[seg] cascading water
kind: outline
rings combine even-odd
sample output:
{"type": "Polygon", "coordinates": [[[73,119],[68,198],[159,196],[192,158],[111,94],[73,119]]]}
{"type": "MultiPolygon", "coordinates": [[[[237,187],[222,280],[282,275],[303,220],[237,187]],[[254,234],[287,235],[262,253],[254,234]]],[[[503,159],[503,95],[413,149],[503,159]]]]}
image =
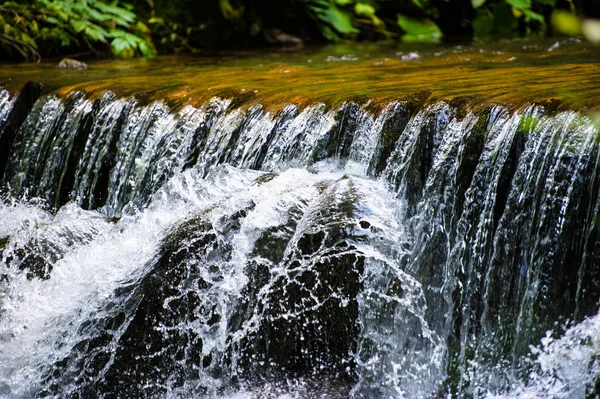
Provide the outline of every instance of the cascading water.
{"type": "Polygon", "coordinates": [[[599,393],[597,304],[600,297],[600,158],[598,125],[586,115],[541,104],[514,111],[494,104],[467,111],[458,103],[440,101],[424,106],[413,99],[391,102],[380,108],[348,102],[336,109],[319,103],[303,108],[292,104],[275,113],[256,105],[245,108],[217,97],[199,107],[187,106],[174,110],[161,101],[146,104],[108,92],[94,100],[77,91],[61,99],[51,94],[39,98],[16,133],[4,137],[16,99],[4,90],[0,94],[0,141],[11,148],[1,160],[5,196],[1,204],[0,396],[11,398],[48,397],[179,397],[528,398],[587,398],[599,393]]]}

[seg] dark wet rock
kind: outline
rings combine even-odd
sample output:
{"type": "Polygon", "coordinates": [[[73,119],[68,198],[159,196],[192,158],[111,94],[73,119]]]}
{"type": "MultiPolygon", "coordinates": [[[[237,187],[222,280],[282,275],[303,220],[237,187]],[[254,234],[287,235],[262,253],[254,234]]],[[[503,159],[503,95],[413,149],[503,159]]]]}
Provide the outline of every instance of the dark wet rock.
{"type": "MultiPolygon", "coordinates": [[[[586,394],[585,399],[596,399],[600,397],[600,377],[595,378],[595,382],[586,387],[586,394]]],[[[600,359],[596,356],[594,360],[594,362],[598,362],[600,359]]]]}
{"type": "Polygon", "coordinates": [[[83,62],[73,59],[67,58],[63,58],[59,63],[56,68],[64,69],[85,70],[88,68],[88,65],[83,62]]]}
{"type": "Polygon", "coordinates": [[[277,175],[278,174],[271,173],[267,173],[256,179],[256,183],[260,185],[268,182],[274,179],[277,175]]]}
{"type": "Polygon", "coordinates": [[[411,116],[411,111],[408,105],[404,103],[392,103],[390,107],[389,115],[384,122],[379,134],[374,158],[369,167],[368,173],[371,175],[378,175],[385,169],[388,160],[399,138],[411,116]]]}
{"type": "Polygon", "coordinates": [[[12,146],[18,131],[30,112],[34,104],[42,93],[43,87],[42,83],[32,82],[26,83],[17,96],[16,100],[6,120],[0,127],[0,183],[11,176],[5,177],[4,174],[7,162],[12,151],[12,146]]]}
{"type": "Polygon", "coordinates": [[[185,324],[204,323],[210,326],[221,320],[216,308],[203,306],[201,294],[211,287],[210,277],[217,278],[218,270],[213,271],[213,276],[202,275],[200,269],[210,256],[216,256],[220,249],[217,232],[201,215],[179,224],[166,237],[159,255],[149,272],[140,281],[129,284],[119,289],[103,317],[92,319],[80,326],[80,335],[86,338],[73,347],[69,356],[54,365],[47,375],[45,382],[46,388],[40,396],[68,394],[72,397],[155,397],[164,395],[168,387],[180,387],[190,375],[197,375],[198,370],[210,366],[212,360],[202,355],[203,341],[194,328],[181,328],[185,324]]]}
{"type": "Polygon", "coordinates": [[[63,185],[61,202],[68,198],[77,199],[81,207],[85,209],[97,209],[106,203],[110,188],[110,173],[116,163],[117,144],[120,136],[127,123],[134,101],[127,101],[117,114],[102,112],[118,98],[110,91],[95,100],[91,111],[87,116],[78,130],[72,153],[69,159],[70,165],[65,177],[68,183],[63,185]],[[81,168],[82,160],[95,161],[86,168],[81,168]],[[63,194],[72,186],[72,191],[68,196],[63,194]],[[88,168],[95,168],[90,176],[85,175],[91,172],[88,168]]]}
{"type": "Polygon", "coordinates": [[[265,29],[264,34],[265,39],[269,44],[290,47],[298,48],[304,46],[304,41],[300,38],[291,34],[287,33],[275,28],[265,29]]]}
{"type": "Polygon", "coordinates": [[[139,296],[137,308],[123,334],[119,339],[114,361],[106,372],[104,378],[94,386],[97,391],[107,395],[117,394],[132,397],[161,395],[165,393],[165,386],[177,387],[183,385],[188,375],[202,366],[202,338],[192,329],[181,328],[182,324],[195,322],[200,318],[209,325],[216,323],[221,319],[216,309],[203,308],[200,296],[202,291],[210,287],[211,283],[203,278],[195,265],[205,262],[210,255],[219,248],[216,233],[211,225],[200,217],[188,221],[179,226],[166,238],[161,255],[152,271],[142,280],[137,290],[139,296]]]}
{"type": "Polygon", "coordinates": [[[203,120],[193,133],[192,145],[183,164],[183,170],[190,168],[197,164],[203,152],[205,151],[209,134],[215,123],[224,113],[226,110],[217,103],[209,103],[206,109],[206,114],[203,120]]]}
{"type": "Polygon", "coordinates": [[[349,102],[342,105],[338,111],[335,118],[335,122],[327,134],[320,138],[317,143],[311,157],[312,162],[316,162],[328,158],[333,157],[342,159],[346,159],[350,152],[351,145],[355,135],[356,131],[360,126],[359,124],[362,113],[361,107],[357,104],[353,102],[349,102]]]}
{"type": "Polygon", "coordinates": [[[295,379],[288,380],[284,382],[274,382],[264,385],[258,385],[252,388],[252,392],[247,399],[268,399],[293,397],[299,399],[349,399],[351,390],[354,384],[349,381],[325,375],[295,379]]]}
{"type": "MultiPolygon", "coordinates": [[[[390,120],[385,124],[380,136],[380,140],[383,145],[382,151],[387,157],[384,173],[396,191],[401,191],[406,196],[408,208],[408,217],[417,212],[416,208],[423,195],[426,183],[433,166],[434,158],[441,142],[445,130],[457,111],[444,102],[440,102],[421,111],[418,116],[413,119],[413,124],[408,125],[407,121],[410,116],[407,109],[401,107],[395,111],[390,120]],[[395,130],[397,125],[399,128],[406,119],[404,130],[399,132],[395,130]]],[[[381,160],[377,170],[383,168],[381,160]]],[[[447,185],[442,185],[437,188],[444,189],[447,185]]]]}
{"type": "Polygon", "coordinates": [[[360,278],[363,271],[364,256],[352,243],[352,230],[357,194],[350,181],[342,181],[342,184],[334,185],[323,194],[320,203],[303,218],[310,220],[310,224],[292,238],[284,257],[279,264],[284,269],[273,274],[264,291],[259,296],[256,311],[264,316],[260,326],[248,336],[242,346],[241,368],[252,372],[276,378],[284,371],[293,375],[303,376],[329,374],[350,379],[354,361],[350,353],[355,349],[359,330],[357,322],[358,312],[357,296],[362,287],[360,278]]]}
{"type": "Polygon", "coordinates": [[[65,253],[74,247],[87,244],[95,238],[107,225],[109,221],[102,218],[90,218],[81,220],[74,219],[69,221],[55,222],[45,224],[41,223],[37,225],[31,230],[29,238],[22,241],[12,240],[8,237],[0,239],[0,254],[7,266],[25,273],[28,279],[38,278],[43,279],[49,279],[55,264],[62,259],[65,253]]]}
{"type": "Polygon", "coordinates": [[[218,302],[210,300],[213,284],[223,279],[221,264],[230,258],[232,235],[238,231],[242,220],[254,205],[251,201],[244,208],[220,220],[214,225],[206,220],[205,214],[193,217],[173,227],[162,243],[160,253],[147,274],[138,282],[125,287],[116,294],[108,312],[110,316],[93,320],[83,327],[80,335],[91,337],[77,344],[68,358],[56,364],[47,381],[48,393],[59,394],[65,381],[75,381],[73,393],[85,398],[92,391],[102,397],[154,397],[164,395],[168,389],[176,389],[203,371],[220,374],[221,359],[209,351],[203,351],[204,345],[202,335],[215,333],[222,319],[218,302]]]}
{"type": "Polygon", "coordinates": [[[7,237],[1,237],[0,240],[0,257],[2,254],[2,252],[10,240],[10,236],[5,236],[7,237]]]}
{"type": "Polygon", "coordinates": [[[16,267],[20,270],[26,273],[28,279],[38,278],[45,279],[49,279],[54,263],[59,260],[61,256],[57,252],[57,248],[53,247],[51,243],[45,242],[31,242],[22,247],[15,248],[5,259],[9,267],[16,267]]]}
{"type": "Polygon", "coordinates": [[[85,145],[86,121],[90,110],[88,106],[89,102],[83,92],[71,92],[62,101],[54,96],[45,96],[38,100],[16,135],[6,165],[6,182],[10,187],[12,193],[45,199],[56,210],[68,200],[68,195],[71,191],[72,177],[66,173],[73,173],[73,163],[78,161],[75,157],[82,153],[77,149],[85,145]],[[30,153],[33,147],[37,153],[30,153]],[[80,135],[85,136],[82,140],[80,135]]]}

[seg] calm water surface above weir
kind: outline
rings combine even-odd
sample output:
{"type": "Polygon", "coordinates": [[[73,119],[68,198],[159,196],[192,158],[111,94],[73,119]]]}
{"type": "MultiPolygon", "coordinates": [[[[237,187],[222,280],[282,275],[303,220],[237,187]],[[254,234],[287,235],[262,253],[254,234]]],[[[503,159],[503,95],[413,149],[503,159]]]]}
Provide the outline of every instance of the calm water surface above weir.
{"type": "Polygon", "coordinates": [[[395,100],[403,96],[422,93],[432,100],[441,99],[467,98],[474,103],[491,101],[516,106],[532,102],[554,99],[577,108],[598,108],[600,104],[600,47],[573,39],[564,39],[455,46],[427,45],[341,45],[284,52],[247,52],[223,53],[216,56],[166,56],[148,59],[91,61],[86,71],[58,70],[54,61],[39,64],[0,65],[0,85],[12,91],[20,89],[24,82],[31,80],[44,82],[48,90],[66,93],[77,89],[96,95],[108,89],[120,95],[146,93],[150,99],[169,99],[179,104],[199,104],[213,96],[228,97],[241,95],[245,101],[278,108],[291,103],[337,102],[358,97],[374,100],[395,100]]]}

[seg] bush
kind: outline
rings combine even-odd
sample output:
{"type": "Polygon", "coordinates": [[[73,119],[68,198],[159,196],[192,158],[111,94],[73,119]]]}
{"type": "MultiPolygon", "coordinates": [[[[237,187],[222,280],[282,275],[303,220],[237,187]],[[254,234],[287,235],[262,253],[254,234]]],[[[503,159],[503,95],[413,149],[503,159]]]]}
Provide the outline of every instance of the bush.
{"type": "Polygon", "coordinates": [[[406,42],[434,42],[446,40],[492,37],[542,36],[551,34],[586,35],[590,41],[600,41],[600,20],[584,19],[584,13],[600,18],[600,7],[592,0],[129,0],[132,4],[117,0],[24,0],[4,2],[0,7],[0,53],[38,61],[41,55],[56,55],[83,50],[102,55],[112,54],[119,57],[150,56],[156,53],[153,42],[157,43],[164,52],[190,52],[199,48],[248,47],[270,44],[294,45],[304,41],[374,40],[391,39],[406,42]]]}
{"type": "Polygon", "coordinates": [[[13,56],[20,55],[26,60],[40,61],[42,55],[57,55],[65,51],[88,51],[96,54],[108,51],[117,56],[128,57],[137,55],[152,56],[155,52],[148,28],[136,18],[131,6],[118,0],[111,2],[96,0],[27,0],[25,1],[5,1],[0,7],[0,42],[2,46],[2,52],[13,56]],[[56,50],[59,46],[63,48],[60,52],[56,50]]]}

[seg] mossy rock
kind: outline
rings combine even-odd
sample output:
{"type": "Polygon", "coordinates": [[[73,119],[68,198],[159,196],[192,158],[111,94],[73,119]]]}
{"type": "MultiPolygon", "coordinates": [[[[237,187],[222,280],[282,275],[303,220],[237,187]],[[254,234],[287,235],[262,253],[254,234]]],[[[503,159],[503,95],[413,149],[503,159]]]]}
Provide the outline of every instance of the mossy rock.
{"type": "Polygon", "coordinates": [[[329,375],[335,378],[352,379],[353,359],[351,354],[356,348],[359,330],[357,297],[362,288],[361,278],[364,265],[364,256],[354,245],[357,239],[353,234],[353,229],[357,225],[355,213],[358,195],[350,179],[344,179],[329,187],[321,196],[319,202],[303,218],[303,223],[291,238],[276,271],[271,272],[269,281],[263,276],[260,283],[266,285],[259,296],[255,311],[262,317],[260,326],[248,335],[242,344],[240,367],[242,374],[250,374],[254,380],[259,376],[276,379],[285,377],[281,373],[291,376],[329,375]]]}
{"type": "Polygon", "coordinates": [[[8,236],[0,238],[0,250],[3,250],[6,246],[10,240],[10,236],[8,236]]]}
{"type": "Polygon", "coordinates": [[[141,280],[120,288],[106,310],[107,315],[92,319],[80,327],[80,335],[86,337],[73,347],[69,356],[54,365],[47,375],[45,382],[46,388],[40,395],[63,395],[68,394],[72,397],[152,397],[163,396],[169,388],[183,385],[188,377],[211,363],[210,356],[206,357],[202,355],[203,341],[194,328],[181,328],[188,323],[214,324],[221,320],[217,310],[203,305],[200,295],[211,287],[211,283],[199,270],[210,256],[218,256],[219,247],[218,232],[202,215],[187,220],[174,227],[163,241],[160,252],[149,271],[141,280]],[[72,391],[65,393],[65,386],[72,391]]]}
{"type": "MultiPolygon", "coordinates": [[[[126,330],[119,340],[114,362],[95,388],[105,394],[128,395],[132,397],[162,395],[166,394],[166,386],[175,387],[182,386],[191,372],[211,364],[210,354],[207,358],[202,354],[203,340],[193,328],[181,328],[184,324],[198,322],[213,325],[221,320],[217,308],[205,308],[200,295],[212,285],[198,268],[219,250],[218,234],[212,225],[200,216],[186,221],[175,228],[165,239],[161,253],[152,271],[139,284],[139,303],[126,330]]],[[[213,274],[218,274],[220,270],[214,270],[213,274]]]]}
{"type": "Polygon", "coordinates": [[[350,178],[337,180],[322,192],[314,204],[294,204],[287,210],[289,218],[281,224],[262,231],[244,269],[247,285],[232,302],[231,310],[224,314],[211,298],[222,290],[217,284],[225,277],[222,267],[232,259],[232,242],[253,204],[209,223],[209,213],[190,218],[173,227],[163,240],[159,254],[142,279],[120,289],[104,316],[90,321],[80,328],[82,336],[88,337],[77,344],[63,361],[57,362],[47,375],[45,395],[69,394],[75,397],[158,397],[186,384],[193,384],[199,394],[208,394],[210,387],[198,381],[198,377],[218,378],[224,386],[235,386],[237,382],[284,381],[286,376],[310,377],[325,376],[341,381],[353,381],[354,357],[359,334],[357,297],[361,290],[365,256],[355,245],[363,238],[358,230],[372,228],[367,221],[358,219],[356,209],[361,196],[350,178]],[[211,336],[224,333],[228,340],[214,347],[211,336]],[[247,326],[252,320],[259,320],[254,329],[247,326]]]}
{"type": "Polygon", "coordinates": [[[44,222],[36,222],[26,234],[16,234],[12,237],[7,237],[0,239],[0,254],[9,268],[26,274],[28,279],[38,278],[45,280],[51,278],[51,274],[55,264],[61,260],[68,251],[78,246],[88,244],[109,225],[114,223],[114,220],[101,218],[80,219],[74,218],[67,220],[56,220],[48,223],[44,222]]]}

